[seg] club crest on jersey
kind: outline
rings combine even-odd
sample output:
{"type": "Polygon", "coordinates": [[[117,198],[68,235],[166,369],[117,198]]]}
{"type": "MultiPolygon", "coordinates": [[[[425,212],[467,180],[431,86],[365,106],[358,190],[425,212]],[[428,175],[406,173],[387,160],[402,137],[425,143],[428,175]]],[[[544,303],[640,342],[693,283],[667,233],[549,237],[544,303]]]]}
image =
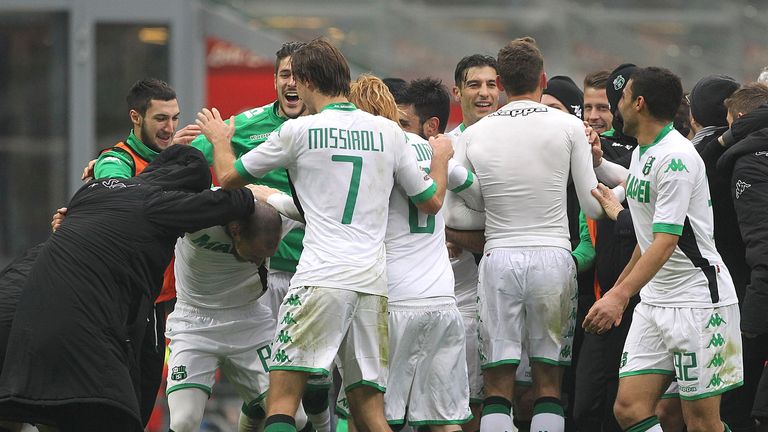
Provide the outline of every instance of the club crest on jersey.
{"type": "Polygon", "coordinates": [[[187,375],[186,366],[183,365],[172,367],[171,380],[176,381],[178,381],[183,380],[187,378],[187,375]]]}
{"type": "Polygon", "coordinates": [[[643,175],[648,175],[656,158],[652,156],[651,155],[643,167],[642,171],[643,175]]]}

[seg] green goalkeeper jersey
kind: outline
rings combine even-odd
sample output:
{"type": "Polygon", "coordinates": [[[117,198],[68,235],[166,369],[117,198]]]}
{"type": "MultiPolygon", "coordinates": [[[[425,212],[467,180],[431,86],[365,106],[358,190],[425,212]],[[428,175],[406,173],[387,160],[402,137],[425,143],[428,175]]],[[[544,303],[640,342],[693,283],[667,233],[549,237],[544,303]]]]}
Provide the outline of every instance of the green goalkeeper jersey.
{"type": "MultiPolygon", "coordinates": [[[[238,158],[266,141],[270,134],[283,124],[286,120],[278,115],[278,106],[276,101],[272,103],[261,107],[251,109],[239,114],[235,118],[235,131],[231,142],[234,154],[238,158]]],[[[269,269],[294,273],[303,247],[302,243],[304,235],[304,228],[294,228],[282,239],[277,252],[270,260],[269,269]]],[[[264,176],[257,179],[254,183],[274,188],[291,195],[287,170],[280,168],[269,172],[264,176]]],[[[209,164],[213,164],[213,146],[204,135],[200,135],[190,144],[204,154],[209,164]]]]}

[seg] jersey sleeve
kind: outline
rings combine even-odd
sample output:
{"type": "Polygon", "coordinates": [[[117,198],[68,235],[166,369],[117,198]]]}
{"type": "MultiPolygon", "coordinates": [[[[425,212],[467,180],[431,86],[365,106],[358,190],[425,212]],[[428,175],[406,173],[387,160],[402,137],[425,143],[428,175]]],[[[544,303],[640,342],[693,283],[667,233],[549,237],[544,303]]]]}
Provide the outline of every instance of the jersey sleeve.
{"type": "Polygon", "coordinates": [[[446,226],[460,230],[483,230],[485,226],[484,202],[480,190],[480,185],[470,168],[471,164],[466,155],[466,142],[469,135],[465,134],[459,137],[453,138],[453,143],[455,151],[454,160],[460,166],[467,170],[468,174],[473,176],[472,184],[467,188],[457,193],[450,193],[446,194],[444,206],[445,210],[444,214],[446,226]]]}
{"type": "Polygon", "coordinates": [[[150,221],[173,232],[192,232],[215,225],[223,225],[232,220],[244,218],[253,213],[254,207],[254,199],[252,193],[245,188],[230,190],[208,190],[197,193],[191,193],[176,191],[165,191],[153,194],[145,200],[144,206],[147,216],[150,221]]]}
{"type": "Polygon", "coordinates": [[[599,219],[604,215],[604,211],[601,205],[597,199],[591,195],[591,191],[597,187],[597,180],[593,166],[590,146],[585,136],[583,126],[577,122],[572,126],[570,135],[572,144],[571,153],[571,164],[570,162],[571,173],[579,203],[586,216],[595,219],[599,219]]]}
{"type": "Polygon", "coordinates": [[[286,167],[289,163],[292,150],[292,136],[290,128],[285,125],[273,132],[266,141],[254,149],[249,151],[235,161],[235,168],[239,175],[250,183],[256,182],[259,178],[264,176],[275,168],[286,167]]]}
{"type": "Polygon", "coordinates": [[[670,153],[660,161],[655,173],[657,189],[652,228],[654,233],[667,233],[681,236],[694,187],[696,173],[690,171],[697,169],[693,159],[694,155],[680,152],[681,153],[670,153]]]}
{"type": "Polygon", "coordinates": [[[406,145],[406,138],[404,133],[400,132],[395,132],[396,142],[394,147],[397,152],[395,158],[395,183],[401,186],[414,204],[419,204],[430,199],[435,195],[437,188],[432,178],[419,167],[417,161],[417,155],[414,147],[406,145]]]}
{"type": "Polygon", "coordinates": [[[201,134],[193,140],[189,145],[195,148],[202,152],[208,162],[209,166],[213,164],[213,147],[212,145],[203,134],[201,134]]]}
{"type": "Polygon", "coordinates": [[[94,179],[111,178],[131,178],[134,174],[134,164],[132,158],[125,152],[113,150],[109,150],[101,154],[98,158],[94,168],[94,179]]]}

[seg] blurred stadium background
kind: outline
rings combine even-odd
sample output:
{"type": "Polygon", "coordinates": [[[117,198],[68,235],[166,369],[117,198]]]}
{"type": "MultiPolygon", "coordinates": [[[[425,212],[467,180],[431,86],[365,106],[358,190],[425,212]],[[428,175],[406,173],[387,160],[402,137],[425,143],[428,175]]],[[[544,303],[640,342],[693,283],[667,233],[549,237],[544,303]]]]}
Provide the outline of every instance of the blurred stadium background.
{"type": "MultiPolygon", "coordinates": [[[[429,75],[439,77],[450,87],[456,62],[468,53],[494,54],[509,39],[526,35],[535,37],[545,56],[545,69],[549,75],[566,74],[579,84],[587,72],[615,66],[623,62],[667,67],[680,75],[687,90],[703,75],[718,73],[730,75],[742,82],[751,82],[768,63],[768,0],[279,0],[0,0],[0,267],[26,248],[48,237],[50,215],[79,187],[82,168],[98,151],[124,139],[130,127],[124,96],[131,84],[142,77],[154,76],[168,81],[177,91],[182,112],[180,127],[190,123],[201,106],[217,106],[227,115],[273,101],[273,55],[283,41],[324,37],[340,47],[352,65],[354,75],[365,72],[408,79],[429,75]]],[[[240,405],[226,398],[212,400],[210,422],[227,422],[240,405]]],[[[452,114],[452,124],[460,122],[458,106],[452,114]]]]}

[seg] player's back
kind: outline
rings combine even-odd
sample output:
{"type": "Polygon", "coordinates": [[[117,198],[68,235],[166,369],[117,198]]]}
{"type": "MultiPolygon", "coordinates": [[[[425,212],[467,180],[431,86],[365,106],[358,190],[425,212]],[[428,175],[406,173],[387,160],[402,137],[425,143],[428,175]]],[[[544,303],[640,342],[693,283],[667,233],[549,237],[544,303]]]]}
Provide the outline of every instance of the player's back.
{"type": "MultiPolygon", "coordinates": [[[[572,170],[584,173],[593,172],[583,127],[575,117],[530,100],[512,102],[482,119],[466,130],[462,138],[466,144],[467,157],[476,173],[486,205],[486,248],[526,246],[554,246],[570,248],[567,216],[564,205],[569,174],[572,170]]],[[[592,181],[591,188],[597,186],[592,173],[592,181]]]]}
{"type": "MultiPolygon", "coordinates": [[[[442,210],[435,215],[428,215],[418,210],[400,186],[394,186],[389,201],[389,211],[386,234],[388,289],[389,302],[442,296],[453,297],[453,274],[450,270],[450,263],[445,242],[445,226],[442,210]]],[[[415,150],[414,155],[420,167],[426,171],[430,166],[432,151],[428,142],[419,136],[411,133],[406,133],[409,145],[415,150]]]]}
{"type": "Polygon", "coordinates": [[[214,226],[185,235],[176,242],[174,268],[176,280],[176,290],[178,299],[197,307],[214,308],[225,308],[242,306],[258,299],[263,292],[257,265],[251,262],[237,260],[233,252],[232,240],[223,226],[214,226]]]}
{"type": "Polygon", "coordinates": [[[394,122],[358,110],[351,104],[334,104],[318,114],[289,121],[277,133],[290,142],[294,156],[287,166],[307,222],[306,234],[304,240],[305,248],[291,286],[323,286],[386,295],[386,289],[384,237],[388,211],[388,199],[394,183],[399,162],[406,149],[404,134],[394,122]]]}

